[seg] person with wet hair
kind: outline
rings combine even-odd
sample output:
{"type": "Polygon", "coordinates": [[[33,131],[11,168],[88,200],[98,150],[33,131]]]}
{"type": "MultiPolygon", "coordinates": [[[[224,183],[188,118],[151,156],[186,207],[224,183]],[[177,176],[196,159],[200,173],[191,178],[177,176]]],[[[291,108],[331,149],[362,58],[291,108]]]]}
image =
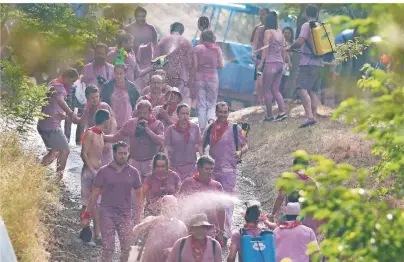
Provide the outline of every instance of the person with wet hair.
{"type": "Polygon", "coordinates": [[[155,118],[152,113],[152,106],[150,102],[146,100],[141,100],[136,106],[136,116],[128,120],[116,134],[112,135],[104,135],[104,141],[113,143],[128,138],[130,142],[130,155],[129,164],[133,165],[140,172],[143,181],[150,172],[151,170],[151,165],[153,157],[164,147],[164,127],[163,123],[155,118]]]}
{"type": "Polygon", "coordinates": [[[222,51],[216,43],[216,38],[212,30],[204,30],[201,35],[202,44],[197,45],[194,49],[195,55],[194,68],[196,68],[194,79],[194,87],[197,92],[198,115],[199,125],[202,131],[204,129],[209,121],[213,121],[215,117],[214,113],[219,91],[219,80],[217,70],[223,68],[224,64],[222,53],[222,51]]]}
{"type": "Polygon", "coordinates": [[[86,86],[90,85],[94,85],[98,87],[102,91],[103,85],[109,81],[114,78],[114,66],[107,62],[108,47],[104,43],[99,43],[95,46],[94,53],[94,61],[84,66],[81,73],[82,77],[82,82],[86,84],[86,86]]]}
{"type": "MultiPolygon", "coordinates": [[[[207,192],[217,192],[222,193],[223,189],[222,185],[218,182],[212,179],[215,162],[211,157],[204,155],[199,158],[197,162],[197,170],[192,177],[189,177],[184,180],[179,191],[179,195],[183,197],[189,196],[196,193],[207,192]]],[[[208,220],[214,227],[210,229],[209,235],[216,238],[220,242],[223,247],[225,244],[223,237],[224,231],[225,215],[226,217],[225,210],[221,207],[217,207],[217,209],[213,211],[206,211],[205,214],[207,216],[208,220]]]]}
{"type": "Polygon", "coordinates": [[[155,155],[152,162],[152,171],[147,176],[142,187],[143,195],[146,199],[145,216],[155,216],[159,214],[161,209],[160,203],[162,198],[166,195],[177,195],[180,187],[181,182],[180,178],[177,173],[170,169],[169,168],[169,162],[168,158],[165,154],[160,152],[155,155]]]}
{"type": "Polygon", "coordinates": [[[128,67],[124,64],[116,64],[114,67],[114,78],[103,86],[101,94],[101,99],[106,103],[111,106],[116,115],[116,121],[118,129],[122,128],[123,124],[131,118],[132,112],[136,106],[136,102],[139,97],[139,93],[135,85],[129,79],[125,77],[128,67]]]}
{"type": "Polygon", "coordinates": [[[183,103],[191,104],[189,85],[191,72],[194,60],[191,42],[182,36],[185,29],[183,23],[176,22],[170,25],[170,35],[164,37],[159,41],[155,55],[155,57],[167,55],[168,66],[164,68],[167,74],[168,85],[179,89],[183,98],[183,103]]]}
{"type": "Polygon", "coordinates": [[[180,175],[181,181],[193,176],[197,170],[196,168],[197,152],[201,155],[203,155],[202,150],[200,131],[198,125],[190,121],[190,107],[184,103],[177,106],[176,113],[178,120],[166,128],[165,133],[165,148],[170,160],[172,169],[180,175]]]}

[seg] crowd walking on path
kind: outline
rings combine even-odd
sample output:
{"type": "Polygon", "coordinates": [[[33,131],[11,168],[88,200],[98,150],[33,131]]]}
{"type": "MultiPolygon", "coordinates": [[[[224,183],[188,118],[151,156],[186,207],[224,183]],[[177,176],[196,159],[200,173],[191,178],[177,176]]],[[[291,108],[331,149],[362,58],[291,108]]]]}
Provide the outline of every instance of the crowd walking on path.
{"type": "MultiPolygon", "coordinates": [[[[135,12],[136,21],[126,27],[117,37],[117,46],[112,48],[100,43],[95,46],[93,60],[84,66],[80,74],[76,69],[68,68],[49,84],[49,102],[41,109],[48,117],[38,121],[38,131],[49,151],[41,162],[47,166],[56,159],[58,178],[62,179],[69,153],[70,131],[61,129],[61,120],[84,126],[84,131],[80,134],[81,154],[83,165],[81,177],[81,193],[82,209],[79,213],[84,232],[90,232],[91,238],[81,237],[89,246],[102,245],[102,262],[111,262],[115,251],[115,232],[119,237],[122,262],[128,261],[133,239],[144,239],[142,262],[175,262],[179,261],[212,262],[222,261],[222,249],[229,249],[228,262],[235,261],[237,254],[242,262],[241,231],[233,231],[233,204],[227,204],[198,212],[185,220],[180,220],[179,207],[182,198],[203,192],[232,195],[236,194],[238,164],[248,151],[248,140],[241,126],[228,120],[230,108],[226,102],[218,101],[219,81],[217,70],[224,66],[223,55],[213,31],[209,29],[209,19],[202,16],[197,22],[201,30],[200,42],[194,47],[183,35],[185,28],[179,21],[170,26],[170,34],[158,41],[156,29],[146,22],[147,11],[139,6],[135,12]],[[86,103],[77,114],[67,100],[77,80],[85,86],[86,103]],[[163,66],[152,63],[153,57],[166,56],[169,65],[163,66]],[[192,123],[189,118],[196,104],[199,124],[192,123]]],[[[266,9],[261,10],[261,23],[255,27],[251,41],[254,55],[258,49],[257,70],[257,95],[266,104],[265,122],[283,121],[287,118],[282,90],[286,71],[291,69],[289,51],[299,47],[303,49],[299,68],[298,85],[307,118],[301,127],[314,125],[318,102],[317,92],[321,82],[322,60],[309,55],[311,41],[309,23],[317,18],[317,8],[308,5],[306,12],[308,22],[304,24],[297,40],[292,44],[293,30],[279,28],[277,13],[266,9]],[[278,106],[277,116],[273,114],[272,105],[274,99],[278,106]]],[[[246,234],[260,235],[262,226],[273,230],[277,262],[287,257],[299,262],[310,261],[305,252],[309,242],[316,242],[317,225],[306,223],[314,219],[299,220],[300,204],[280,192],[271,215],[263,219],[259,205],[247,206],[244,228],[246,234]],[[283,217],[276,223],[275,216],[284,202],[283,217]]],[[[300,170],[295,170],[297,177],[306,182],[315,182],[300,170]]]]}

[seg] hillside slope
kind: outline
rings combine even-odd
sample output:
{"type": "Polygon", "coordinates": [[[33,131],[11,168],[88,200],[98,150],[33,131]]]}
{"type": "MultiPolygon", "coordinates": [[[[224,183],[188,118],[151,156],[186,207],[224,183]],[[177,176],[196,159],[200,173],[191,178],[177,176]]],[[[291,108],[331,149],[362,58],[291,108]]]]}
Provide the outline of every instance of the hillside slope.
{"type": "Polygon", "coordinates": [[[255,182],[256,188],[253,194],[259,196],[265,210],[269,211],[272,207],[277,196],[277,191],[275,188],[276,181],[281,174],[291,170],[292,162],[292,153],[299,149],[305,150],[310,154],[322,154],[338,163],[343,162],[349,163],[358,167],[367,168],[375,165],[376,161],[375,157],[371,155],[371,142],[363,140],[359,134],[354,134],[349,130],[352,128],[338,121],[330,121],[327,116],[331,114],[331,109],[323,107],[320,108],[319,113],[323,115],[315,126],[303,129],[298,129],[298,125],[303,121],[303,117],[304,111],[302,106],[297,106],[291,110],[289,118],[282,122],[268,123],[263,123],[259,121],[263,118],[264,110],[262,107],[253,107],[244,109],[236,112],[231,115],[232,120],[237,122],[241,121],[250,123],[251,129],[248,137],[249,143],[249,151],[243,160],[242,171],[243,176],[247,177],[255,182]]]}

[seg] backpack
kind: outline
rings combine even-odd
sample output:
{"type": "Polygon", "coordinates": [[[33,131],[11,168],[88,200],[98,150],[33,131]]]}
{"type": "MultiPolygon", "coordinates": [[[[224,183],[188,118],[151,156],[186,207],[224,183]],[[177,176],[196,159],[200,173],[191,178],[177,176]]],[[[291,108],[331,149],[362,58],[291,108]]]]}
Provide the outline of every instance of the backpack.
{"type": "MultiPolygon", "coordinates": [[[[188,238],[185,238],[181,240],[179,253],[179,257],[178,262],[181,262],[182,261],[182,257],[181,257],[184,246],[187,239],[188,238]]],[[[212,248],[213,252],[213,256],[215,257],[216,251],[216,244],[214,240],[215,239],[211,239],[212,248]]]]}
{"type": "MultiPolygon", "coordinates": [[[[210,124],[208,127],[205,139],[203,145],[203,149],[204,151],[208,144],[209,146],[210,144],[210,138],[211,132],[213,125],[214,124],[210,124]]],[[[234,123],[233,126],[233,132],[234,140],[236,148],[236,151],[238,151],[238,124],[234,123]]]]}
{"type": "MultiPolygon", "coordinates": [[[[305,39],[305,43],[309,49],[311,53],[311,57],[312,56],[316,58],[324,58],[322,59],[326,62],[330,62],[334,60],[335,59],[334,54],[337,51],[333,50],[332,52],[324,54],[325,55],[316,55],[312,47],[308,41],[306,40],[305,39]]],[[[321,26],[325,29],[324,25],[325,24],[318,21],[310,21],[309,23],[310,29],[316,27],[316,23],[320,23],[321,26]]],[[[326,33],[328,41],[330,42],[330,45],[332,45],[330,38],[328,37],[328,33],[326,33]]],[[[314,39],[313,40],[313,44],[315,45],[315,43],[314,39]]],[[[313,38],[315,38],[313,36],[311,37],[313,38]]]]}

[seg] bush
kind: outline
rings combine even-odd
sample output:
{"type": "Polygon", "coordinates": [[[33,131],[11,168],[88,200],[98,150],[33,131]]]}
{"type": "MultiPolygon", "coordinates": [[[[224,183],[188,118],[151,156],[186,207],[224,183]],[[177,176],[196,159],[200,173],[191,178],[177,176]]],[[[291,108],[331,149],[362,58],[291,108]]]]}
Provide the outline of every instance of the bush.
{"type": "Polygon", "coordinates": [[[15,130],[21,133],[25,133],[29,131],[34,123],[36,118],[40,118],[44,116],[41,112],[41,107],[47,103],[47,96],[48,90],[46,86],[44,85],[37,86],[30,83],[24,72],[20,66],[11,64],[8,60],[2,60],[1,63],[2,70],[1,71],[1,95],[0,116],[3,124],[2,129],[5,130],[15,130]]]}
{"type": "Polygon", "coordinates": [[[51,209],[58,206],[58,192],[55,187],[46,177],[46,169],[37,162],[34,155],[22,150],[17,134],[3,132],[0,137],[0,213],[5,223],[17,257],[18,261],[24,262],[49,261],[48,254],[46,251],[50,234],[52,227],[46,224],[46,216],[50,214],[51,209]]]}

